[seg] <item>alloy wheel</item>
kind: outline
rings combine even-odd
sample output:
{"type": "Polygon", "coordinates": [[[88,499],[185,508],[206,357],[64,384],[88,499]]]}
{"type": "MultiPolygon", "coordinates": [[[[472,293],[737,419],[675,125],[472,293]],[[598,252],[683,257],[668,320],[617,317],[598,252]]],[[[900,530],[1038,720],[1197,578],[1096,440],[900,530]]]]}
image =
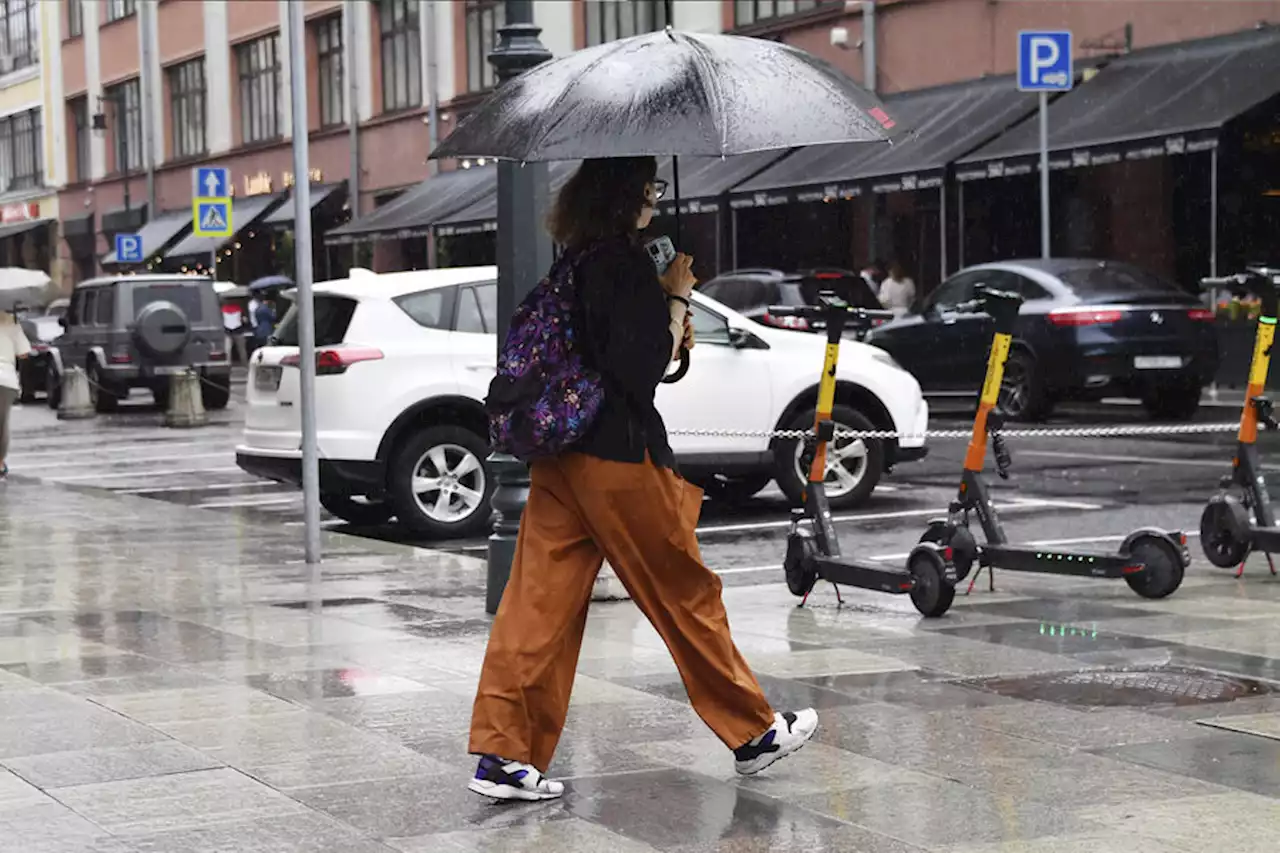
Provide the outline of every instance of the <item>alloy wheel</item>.
{"type": "MultiPolygon", "coordinates": [[[[841,498],[855,489],[867,472],[867,446],[863,439],[837,438],[827,444],[824,486],[829,499],[841,498]]],[[[802,483],[808,480],[809,472],[802,465],[803,442],[797,442],[795,453],[795,466],[802,483]]],[[[836,431],[856,429],[848,425],[836,423],[836,431]]]]}
{"type": "Polygon", "coordinates": [[[1012,359],[1007,362],[998,397],[999,408],[1007,415],[1015,418],[1019,416],[1026,410],[1030,394],[1029,382],[1030,378],[1029,372],[1021,361],[1012,359]]]}
{"type": "Polygon", "coordinates": [[[456,523],[473,515],[483,505],[486,488],[486,475],[482,460],[466,448],[456,444],[441,444],[428,449],[414,465],[411,485],[414,499],[422,513],[437,523],[456,523]]]}

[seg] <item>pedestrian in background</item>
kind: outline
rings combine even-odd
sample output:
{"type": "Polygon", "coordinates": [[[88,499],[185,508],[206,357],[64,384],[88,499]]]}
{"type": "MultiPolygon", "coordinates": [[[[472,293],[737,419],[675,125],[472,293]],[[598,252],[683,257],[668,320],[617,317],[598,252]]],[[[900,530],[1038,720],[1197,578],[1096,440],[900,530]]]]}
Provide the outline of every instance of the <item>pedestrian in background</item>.
{"type": "Polygon", "coordinates": [[[227,350],[230,357],[242,364],[247,364],[246,332],[244,314],[239,304],[229,300],[222,307],[223,322],[227,338],[227,350]]]}
{"type": "Polygon", "coordinates": [[[275,308],[271,300],[267,299],[258,299],[250,317],[253,327],[255,349],[267,345],[274,330],[277,319],[275,308]]]}
{"type": "Polygon", "coordinates": [[[0,310],[0,479],[8,475],[6,459],[10,440],[10,423],[13,404],[20,394],[20,382],[17,366],[18,359],[27,357],[31,350],[30,344],[14,314],[0,310]]]}
{"type": "Polygon", "coordinates": [[[908,276],[900,262],[895,261],[890,264],[888,275],[880,284],[879,299],[884,308],[892,311],[896,317],[900,317],[908,313],[915,301],[916,290],[914,281],[908,276]]]}
{"type": "Polygon", "coordinates": [[[654,403],[656,388],[683,345],[693,344],[688,310],[694,282],[689,255],[677,255],[661,278],[639,238],[663,190],[653,157],[585,161],[560,192],[551,219],[552,236],[569,254],[578,305],[574,320],[586,363],[603,377],[604,401],[583,438],[566,453],[535,459],[512,572],[492,628],[473,710],[469,751],[481,757],[470,790],[500,800],[542,800],[561,796],[564,785],[544,778],[565,722],[594,581],[605,557],[671,651],[694,710],[735,755],[737,772],[752,775],[802,746],[817,730],[816,712],[775,713],[733,641],[721,596],[722,582],[701,560],[695,531],[704,493],[678,475],[663,420],[654,403]]]}
{"type": "Polygon", "coordinates": [[[869,288],[872,294],[879,298],[880,285],[884,277],[884,265],[877,260],[874,260],[862,268],[860,275],[869,288]]]}

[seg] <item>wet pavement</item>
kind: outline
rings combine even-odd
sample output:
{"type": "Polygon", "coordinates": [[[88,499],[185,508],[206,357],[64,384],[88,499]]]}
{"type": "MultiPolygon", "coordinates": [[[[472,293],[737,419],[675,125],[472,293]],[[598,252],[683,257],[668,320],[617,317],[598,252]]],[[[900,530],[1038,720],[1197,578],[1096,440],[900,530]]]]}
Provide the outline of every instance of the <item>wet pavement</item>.
{"type": "MultiPolygon", "coordinates": [[[[30,419],[18,436],[17,474],[0,492],[0,851],[36,853],[203,853],[523,850],[700,853],[863,851],[1151,853],[1229,849],[1236,853],[1280,850],[1280,585],[1256,559],[1242,582],[1197,558],[1178,594],[1158,603],[1137,598],[1126,586],[997,572],[994,594],[982,583],[944,619],[925,623],[905,599],[847,590],[843,609],[824,587],[800,610],[778,578],[778,511],[760,507],[706,521],[708,560],[725,575],[725,598],[737,640],[775,706],[818,706],[822,724],[815,743],[755,779],[735,778],[731,756],[693,714],[663,644],[629,602],[593,605],[565,736],[550,772],[569,787],[563,802],[493,806],[464,789],[474,763],[465,753],[469,709],[490,623],[483,612],[484,565],[474,557],[326,532],[326,561],[319,573],[302,564],[299,529],[247,510],[215,511],[103,488],[101,480],[49,482],[61,461],[86,474],[117,473],[156,483],[135,455],[84,461],[130,445],[226,440],[224,432],[173,433],[145,423],[96,422],[62,455],[30,419]]],[[[1167,465],[1168,484],[1148,485],[1143,501],[1077,495],[1099,487],[1089,459],[1028,463],[1026,480],[1003,492],[1008,526],[1019,537],[1107,544],[1138,523],[1194,524],[1207,476],[1203,467],[1167,465]]],[[[862,516],[841,523],[847,547],[889,556],[902,552],[945,487],[920,483],[885,492],[862,516]]],[[[1204,459],[1205,443],[1163,442],[1133,455],[1204,459]]]]}

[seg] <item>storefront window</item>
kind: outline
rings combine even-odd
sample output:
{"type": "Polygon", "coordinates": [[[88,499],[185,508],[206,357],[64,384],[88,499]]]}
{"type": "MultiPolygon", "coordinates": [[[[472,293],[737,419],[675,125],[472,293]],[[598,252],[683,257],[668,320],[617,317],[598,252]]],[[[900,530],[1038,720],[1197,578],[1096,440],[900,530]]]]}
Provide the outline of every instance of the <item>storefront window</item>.
{"type": "Polygon", "coordinates": [[[273,140],[280,136],[280,71],[277,33],[238,46],[236,50],[239,82],[241,137],[244,144],[273,140]]]}
{"type": "Polygon", "coordinates": [[[88,101],[86,95],[68,101],[68,105],[73,131],[72,173],[75,181],[84,181],[90,179],[90,126],[88,110],[88,101]]]}
{"type": "Polygon", "coordinates": [[[203,57],[180,64],[168,69],[170,103],[172,110],[172,155],[178,158],[195,156],[206,153],[205,106],[205,62],[203,57]]]}
{"type": "Polygon", "coordinates": [[[379,17],[383,110],[387,112],[415,107],[422,104],[421,65],[418,6],[418,0],[380,0],[379,17]]]}
{"type": "Polygon", "coordinates": [[[104,89],[104,100],[113,107],[109,117],[112,145],[112,170],[118,173],[125,169],[134,170],[141,167],[142,153],[140,95],[140,81],[136,78],[104,89]]]}
{"type": "Polygon", "coordinates": [[[39,62],[39,0],[0,0],[0,74],[32,66],[39,62]]]}
{"type": "Polygon", "coordinates": [[[319,92],[319,107],[320,127],[325,128],[343,124],[344,91],[342,19],[339,14],[321,20],[314,25],[313,29],[317,53],[319,92]]]}
{"type": "Polygon", "coordinates": [[[667,17],[665,0],[587,0],[585,5],[586,23],[586,45],[592,46],[618,39],[662,29],[670,23],[667,17]]]}
{"type": "Polygon", "coordinates": [[[491,89],[496,85],[496,71],[486,57],[498,44],[498,30],[505,25],[504,5],[494,0],[467,0],[466,11],[467,80],[468,91],[476,92],[491,89]]]}
{"type": "Polygon", "coordinates": [[[843,0],[735,0],[735,24],[740,27],[775,18],[779,18],[811,10],[821,5],[832,5],[843,2],[843,0]]]}
{"type": "Polygon", "coordinates": [[[42,125],[40,108],[0,118],[0,192],[42,186],[44,182],[42,154],[42,125]]]}

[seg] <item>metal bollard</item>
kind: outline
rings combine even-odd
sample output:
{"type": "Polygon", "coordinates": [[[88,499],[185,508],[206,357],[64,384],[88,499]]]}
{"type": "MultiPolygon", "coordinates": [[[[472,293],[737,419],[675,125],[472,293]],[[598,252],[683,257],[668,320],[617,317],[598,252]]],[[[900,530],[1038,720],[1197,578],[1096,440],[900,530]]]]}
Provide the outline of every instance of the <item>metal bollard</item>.
{"type": "Polygon", "coordinates": [[[527,464],[515,458],[501,454],[492,454],[487,460],[497,482],[491,501],[495,516],[493,531],[489,539],[486,586],[486,613],[496,614],[511,572],[523,510],[527,500],[530,482],[527,464]]]}
{"type": "Polygon", "coordinates": [[[77,420],[94,418],[97,413],[92,401],[88,377],[84,369],[74,365],[61,373],[61,393],[57,413],[58,420],[77,420]]]}
{"type": "Polygon", "coordinates": [[[630,600],[631,598],[625,587],[617,576],[612,566],[606,561],[603,565],[594,582],[591,601],[615,601],[630,600]]]}
{"type": "Polygon", "coordinates": [[[182,373],[171,376],[170,383],[169,405],[165,417],[165,425],[174,428],[189,428],[207,425],[208,419],[203,403],[200,377],[195,371],[189,370],[182,373]]]}

